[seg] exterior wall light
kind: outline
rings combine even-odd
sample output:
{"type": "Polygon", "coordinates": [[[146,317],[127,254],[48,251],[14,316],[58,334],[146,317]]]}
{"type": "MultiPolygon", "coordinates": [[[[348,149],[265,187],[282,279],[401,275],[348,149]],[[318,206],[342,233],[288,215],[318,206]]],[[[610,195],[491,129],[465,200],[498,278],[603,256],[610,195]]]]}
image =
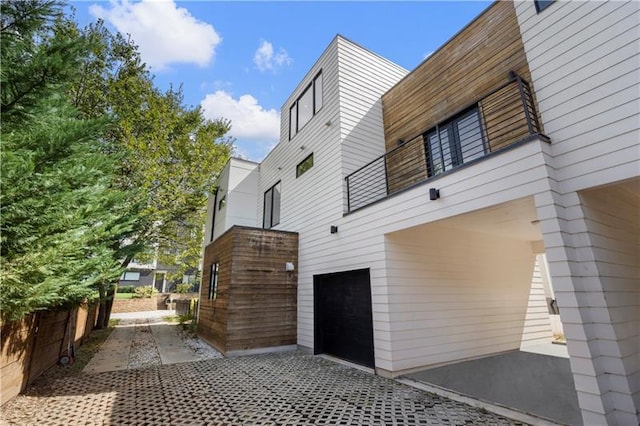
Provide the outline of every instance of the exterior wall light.
{"type": "Polygon", "coordinates": [[[293,271],[295,270],[295,266],[293,262],[286,262],[285,265],[285,270],[288,271],[293,271]]]}
{"type": "Polygon", "coordinates": [[[334,225],[331,225],[330,229],[330,233],[332,234],[336,234],[338,231],[338,226],[334,225]]]}
{"type": "Polygon", "coordinates": [[[440,198],[440,193],[439,189],[434,188],[430,188],[429,191],[429,196],[430,200],[436,200],[440,198]]]}

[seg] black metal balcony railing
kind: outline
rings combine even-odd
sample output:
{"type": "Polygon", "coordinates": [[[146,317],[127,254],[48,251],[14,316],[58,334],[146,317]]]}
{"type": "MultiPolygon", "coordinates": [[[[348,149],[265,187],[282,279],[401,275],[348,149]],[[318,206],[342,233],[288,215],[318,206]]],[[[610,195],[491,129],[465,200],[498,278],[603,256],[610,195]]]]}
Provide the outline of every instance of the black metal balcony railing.
{"type": "Polygon", "coordinates": [[[399,141],[399,146],[362,167],[345,178],[347,187],[347,211],[351,212],[414,185],[505,148],[530,136],[540,134],[541,132],[531,90],[529,84],[516,74],[508,82],[446,120],[406,141],[399,141]]]}

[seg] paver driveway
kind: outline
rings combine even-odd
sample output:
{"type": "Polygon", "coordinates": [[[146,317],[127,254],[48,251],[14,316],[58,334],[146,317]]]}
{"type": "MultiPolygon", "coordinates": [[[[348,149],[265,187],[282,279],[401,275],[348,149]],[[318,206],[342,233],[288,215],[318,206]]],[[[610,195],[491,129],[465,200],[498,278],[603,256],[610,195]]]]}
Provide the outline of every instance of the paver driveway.
{"type": "Polygon", "coordinates": [[[321,358],[297,352],[290,352],[192,362],[134,370],[126,370],[63,378],[42,385],[15,399],[2,408],[6,424],[90,424],[203,425],[419,425],[520,424],[511,420],[389,380],[321,358]]]}

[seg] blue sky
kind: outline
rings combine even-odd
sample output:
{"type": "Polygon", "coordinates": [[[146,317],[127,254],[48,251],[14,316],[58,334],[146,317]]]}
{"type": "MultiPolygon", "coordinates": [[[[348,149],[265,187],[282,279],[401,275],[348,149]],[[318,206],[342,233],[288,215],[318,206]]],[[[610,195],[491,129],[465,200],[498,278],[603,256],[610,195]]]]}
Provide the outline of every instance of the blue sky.
{"type": "Polygon", "coordinates": [[[259,162],[278,140],[280,110],[283,103],[337,33],[410,70],[411,70],[485,9],[492,2],[474,1],[341,2],[337,1],[316,2],[180,1],[133,1],[113,0],[108,2],[72,2],[79,22],[85,24],[100,17],[113,29],[130,35],[139,47],[143,60],[149,65],[159,88],[182,84],[187,105],[201,105],[208,118],[225,117],[232,121],[231,135],[236,138],[236,155],[259,162]]]}

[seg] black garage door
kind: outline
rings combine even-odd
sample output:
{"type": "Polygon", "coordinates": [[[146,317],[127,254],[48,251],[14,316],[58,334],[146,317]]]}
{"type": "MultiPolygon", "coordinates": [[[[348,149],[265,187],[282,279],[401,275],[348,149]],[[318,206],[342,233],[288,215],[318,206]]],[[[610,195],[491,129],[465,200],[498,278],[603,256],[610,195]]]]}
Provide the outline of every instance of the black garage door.
{"type": "Polygon", "coordinates": [[[356,363],[370,367],[374,367],[374,353],[372,311],[369,269],[358,270],[314,276],[314,285],[315,353],[326,353],[356,363]]]}

